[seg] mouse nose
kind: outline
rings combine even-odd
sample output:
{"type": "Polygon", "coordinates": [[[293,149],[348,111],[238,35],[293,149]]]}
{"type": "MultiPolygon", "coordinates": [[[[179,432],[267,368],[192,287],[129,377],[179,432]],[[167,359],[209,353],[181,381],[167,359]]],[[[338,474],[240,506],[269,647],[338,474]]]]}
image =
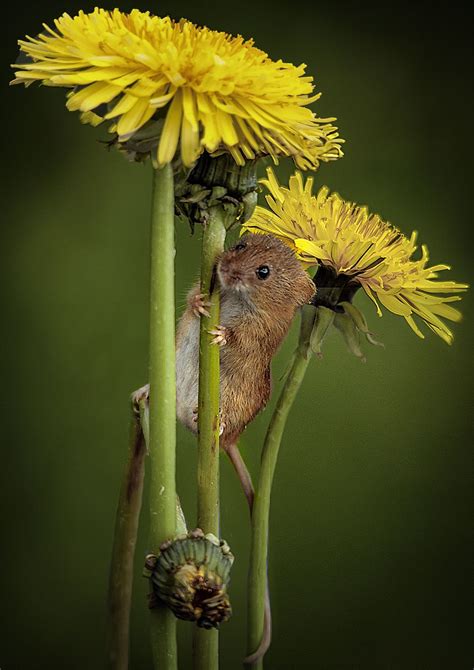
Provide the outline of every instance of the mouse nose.
{"type": "Polygon", "coordinates": [[[221,263],[220,268],[220,272],[225,280],[225,281],[233,283],[242,281],[242,276],[241,272],[231,266],[229,263],[225,262],[226,263],[221,263]]]}

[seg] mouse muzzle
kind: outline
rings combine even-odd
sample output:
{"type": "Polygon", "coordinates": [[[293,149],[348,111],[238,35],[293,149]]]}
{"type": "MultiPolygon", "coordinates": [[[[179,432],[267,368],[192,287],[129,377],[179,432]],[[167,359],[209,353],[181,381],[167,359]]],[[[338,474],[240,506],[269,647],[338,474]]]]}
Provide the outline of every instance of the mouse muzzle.
{"type": "Polygon", "coordinates": [[[219,263],[217,267],[217,271],[220,282],[223,287],[238,290],[245,288],[242,271],[241,272],[226,260],[219,263]]]}

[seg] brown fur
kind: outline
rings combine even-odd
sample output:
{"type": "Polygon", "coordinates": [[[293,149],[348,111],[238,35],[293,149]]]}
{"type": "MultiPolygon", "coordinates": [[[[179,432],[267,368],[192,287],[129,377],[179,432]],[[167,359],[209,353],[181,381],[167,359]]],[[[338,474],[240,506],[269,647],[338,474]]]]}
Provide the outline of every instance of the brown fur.
{"type": "MultiPolygon", "coordinates": [[[[267,403],[271,392],[271,360],[288,331],[297,308],[310,301],[315,292],[315,287],[290,248],[272,236],[247,234],[235,248],[223,253],[217,264],[217,276],[221,293],[221,323],[226,329],[226,343],[221,349],[221,411],[224,428],[220,443],[223,448],[235,442],[246,426],[267,403]],[[265,265],[271,270],[268,279],[258,279],[257,269],[265,265]]],[[[192,419],[192,410],[197,404],[198,350],[199,324],[191,309],[192,300],[199,292],[199,286],[195,286],[189,294],[188,307],[179,324],[177,340],[177,356],[178,416],[194,433],[198,427],[192,419]]]]}

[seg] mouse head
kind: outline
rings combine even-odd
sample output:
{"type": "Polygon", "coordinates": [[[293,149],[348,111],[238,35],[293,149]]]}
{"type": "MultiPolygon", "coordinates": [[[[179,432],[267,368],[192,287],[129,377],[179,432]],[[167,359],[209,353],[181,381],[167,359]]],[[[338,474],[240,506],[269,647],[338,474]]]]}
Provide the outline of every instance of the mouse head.
{"type": "Polygon", "coordinates": [[[222,288],[227,291],[237,291],[243,299],[258,307],[268,309],[280,307],[294,308],[309,302],[315,293],[315,286],[290,248],[278,239],[270,235],[254,234],[245,234],[234,247],[223,254],[217,263],[217,272],[222,288]]]}

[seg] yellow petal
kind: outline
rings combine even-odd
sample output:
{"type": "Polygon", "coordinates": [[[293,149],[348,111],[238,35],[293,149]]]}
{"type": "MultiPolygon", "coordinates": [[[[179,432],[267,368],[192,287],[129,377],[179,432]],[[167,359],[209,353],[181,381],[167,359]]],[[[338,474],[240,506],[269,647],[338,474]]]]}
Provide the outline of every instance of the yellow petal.
{"type": "Polygon", "coordinates": [[[252,151],[252,158],[255,151],[258,151],[258,144],[254,137],[245,120],[237,116],[236,119],[237,124],[243,136],[248,144],[254,151],[252,151]]]}
{"type": "Polygon", "coordinates": [[[442,328],[434,325],[430,323],[427,323],[428,327],[437,335],[444,341],[449,345],[452,345],[454,338],[453,333],[443,324],[442,328]]]}
{"type": "Polygon", "coordinates": [[[93,110],[96,107],[101,104],[109,102],[121,92],[121,88],[114,85],[102,82],[96,82],[72,95],[67,102],[68,109],[72,111],[79,110],[84,112],[93,110]]]}
{"type": "MultiPolygon", "coordinates": [[[[106,80],[110,81],[128,73],[128,70],[124,68],[91,68],[89,70],[67,74],[56,75],[54,78],[56,84],[65,85],[85,85],[100,81],[106,80]]],[[[114,85],[121,85],[115,81],[114,85]]]]}
{"type": "Polygon", "coordinates": [[[415,332],[417,336],[424,340],[425,336],[416,324],[412,316],[405,316],[405,319],[410,327],[415,332]]]}
{"type": "Polygon", "coordinates": [[[203,93],[199,92],[196,95],[197,104],[199,112],[203,114],[210,114],[214,113],[215,109],[211,103],[207,95],[203,93]]]}
{"type": "Polygon", "coordinates": [[[377,296],[381,303],[390,311],[398,315],[405,316],[411,316],[412,310],[410,306],[401,302],[397,296],[381,292],[377,292],[377,296]]]}
{"type": "Polygon", "coordinates": [[[214,152],[218,147],[220,143],[221,138],[215,121],[215,117],[212,113],[204,116],[203,121],[204,132],[202,142],[203,145],[209,153],[214,152]]]}
{"type": "Polygon", "coordinates": [[[154,97],[150,99],[150,105],[155,106],[153,107],[159,108],[164,107],[175,95],[177,89],[173,86],[171,86],[166,94],[159,95],[154,97]]]}
{"type": "Polygon", "coordinates": [[[326,256],[326,253],[323,248],[312,241],[304,239],[295,239],[294,241],[296,248],[300,251],[305,253],[306,255],[314,257],[315,259],[319,259],[326,256]]]}
{"type": "Polygon", "coordinates": [[[81,123],[92,125],[94,127],[100,125],[104,120],[104,118],[99,116],[93,112],[83,112],[80,116],[81,123]]]}
{"type": "Polygon", "coordinates": [[[183,109],[184,115],[189,123],[192,127],[195,132],[199,131],[198,130],[198,125],[196,105],[196,101],[194,92],[189,88],[182,88],[183,96],[183,109]]]}
{"type": "Polygon", "coordinates": [[[240,148],[237,146],[233,146],[228,148],[230,153],[234,159],[237,165],[242,166],[246,165],[245,164],[245,160],[240,151],[240,148]]]}
{"type": "Polygon", "coordinates": [[[186,167],[190,167],[195,161],[200,153],[199,134],[197,126],[195,128],[183,114],[181,132],[181,155],[183,163],[186,167]]]}
{"type": "Polygon", "coordinates": [[[226,145],[230,146],[234,145],[238,143],[238,136],[233,124],[233,120],[231,116],[217,109],[215,116],[217,129],[223,141],[226,145]]]}
{"type": "Polygon", "coordinates": [[[364,290],[368,296],[373,302],[376,307],[378,317],[382,317],[382,312],[375,296],[374,295],[373,291],[371,289],[367,284],[363,283],[362,286],[364,290]]]}
{"type": "Polygon", "coordinates": [[[117,132],[120,141],[125,141],[128,139],[152,117],[155,112],[154,108],[149,106],[148,100],[144,99],[139,99],[129,111],[120,117],[117,126],[117,132]]]}
{"type": "Polygon", "coordinates": [[[135,104],[138,100],[132,95],[128,94],[124,94],[110,112],[107,113],[104,118],[107,119],[111,119],[117,116],[125,114],[132,109],[135,104]]]}
{"type": "Polygon", "coordinates": [[[431,312],[454,322],[460,322],[462,319],[462,314],[459,310],[454,308],[449,305],[442,303],[435,305],[431,305],[429,308],[431,312]]]}
{"type": "Polygon", "coordinates": [[[169,107],[158,148],[158,152],[157,156],[159,165],[163,165],[170,162],[174,157],[179,139],[182,115],[182,93],[180,88],[176,93],[169,107]]]}

